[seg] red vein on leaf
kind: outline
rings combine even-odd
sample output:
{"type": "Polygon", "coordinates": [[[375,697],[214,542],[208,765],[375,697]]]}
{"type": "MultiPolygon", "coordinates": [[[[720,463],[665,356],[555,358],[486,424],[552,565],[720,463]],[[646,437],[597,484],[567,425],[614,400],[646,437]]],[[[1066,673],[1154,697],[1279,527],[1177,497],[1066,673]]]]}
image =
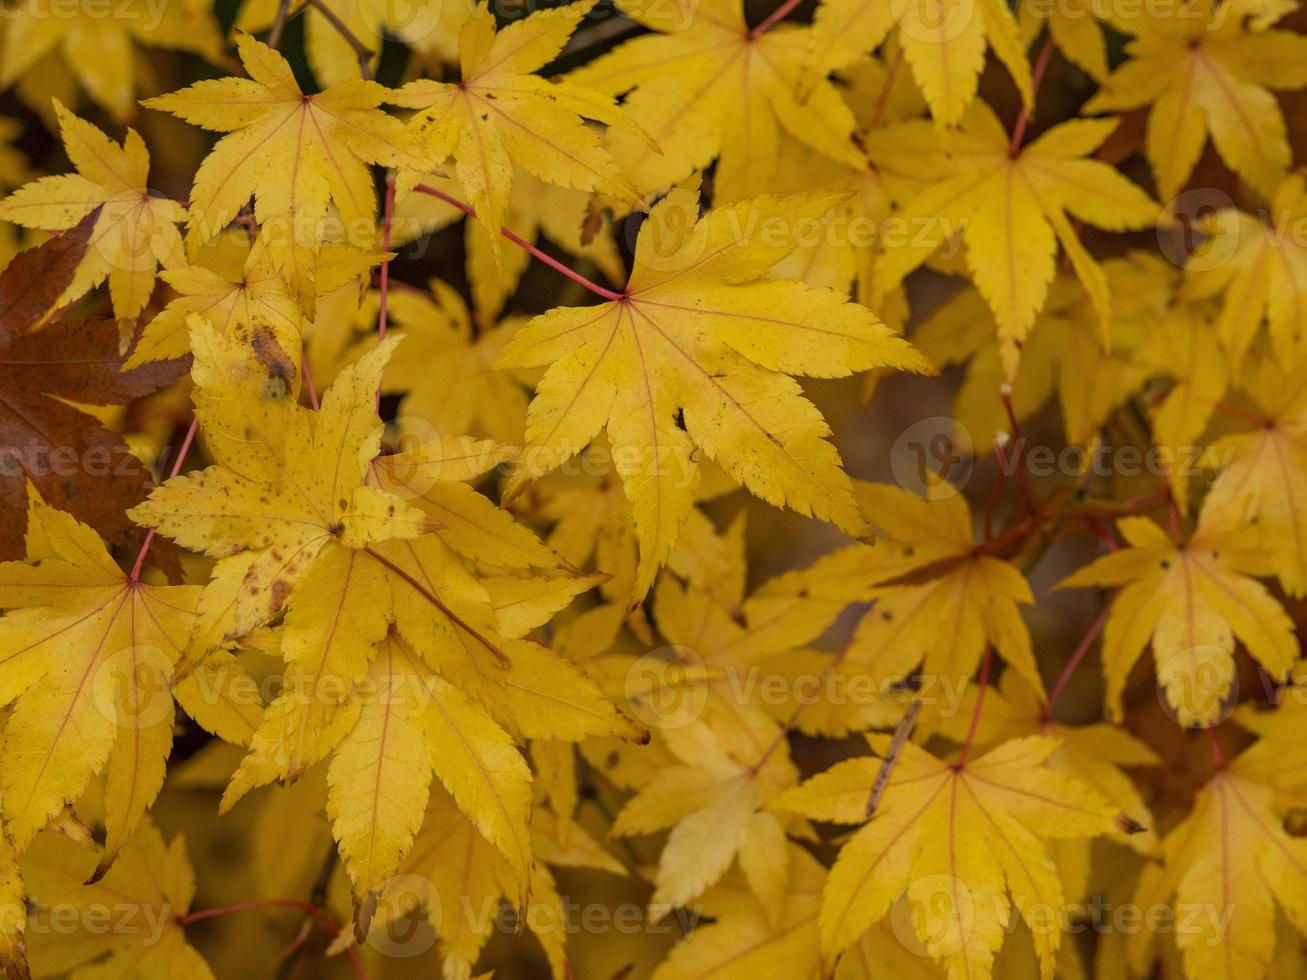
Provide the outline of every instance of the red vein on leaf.
{"type": "MultiPolygon", "coordinates": [[[[609,301],[620,301],[625,295],[603,287],[581,275],[506,228],[500,227],[500,235],[522,248],[535,258],[579,284],[591,292],[609,301]]],[[[476,218],[476,212],[473,206],[438,189],[424,184],[418,184],[414,190],[440,199],[464,212],[468,217],[476,218]]]]}
{"type": "MultiPolygon", "coordinates": [[[[198,418],[193,416],[187,431],[180,446],[168,478],[175,478],[179,473],[198,429],[198,418]]],[[[129,576],[129,581],[133,583],[138,582],[147,555],[157,532],[157,528],[149,528],[136,558],[129,576]]]]}

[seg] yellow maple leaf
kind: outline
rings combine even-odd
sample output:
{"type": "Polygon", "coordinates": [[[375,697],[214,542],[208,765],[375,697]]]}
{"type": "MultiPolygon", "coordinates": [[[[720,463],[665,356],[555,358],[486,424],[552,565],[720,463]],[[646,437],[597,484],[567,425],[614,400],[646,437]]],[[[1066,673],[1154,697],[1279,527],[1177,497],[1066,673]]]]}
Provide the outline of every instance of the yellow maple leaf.
{"type": "MultiPolygon", "coordinates": [[[[642,208],[641,196],[625,180],[598,135],[585,124],[585,118],[622,128],[628,124],[611,97],[571,81],[548,81],[534,74],[561,52],[575,28],[594,4],[584,0],[560,9],[539,11],[496,32],[494,16],[483,6],[464,24],[460,36],[461,81],[453,84],[422,78],[404,85],[393,98],[396,104],[418,110],[407,124],[438,162],[453,155],[456,175],[488,234],[492,253],[497,256],[512,184],[514,162],[546,182],[584,191],[606,190],[623,198],[628,207],[642,208]]],[[[415,181],[426,172],[406,176],[415,181]]]]}
{"type": "MultiPolygon", "coordinates": [[[[1092,837],[1113,830],[1117,815],[1113,807],[1087,785],[1046,765],[1058,739],[1033,736],[1005,742],[983,755],[958,764],[934,757],[910,742],[903,745],[875,815],[844,844],[827,880],[820,919],[821,949],[828,962],[853,943],[866,928],[884,917],[904,890],[913,909],[912,927],[930,955],[947,966],[950,977],[989,976],[1015,905],[1033,932],[1042,977],[1050,980],[1062,935],[1057,919],[1066,898],[1047,845],[1050,840],[1092,837]]],[[[861,823],[883,761],[873,756],[843,761],[773,801],[773,807],[836,823],[861,823]]],[[[889,741],[885,736],[868,736],[874,752],[884,753],[889,741]]]]}
{"type": "Polygon", "coordinates": [[[1270,592],[1252,576],[1264,573],[1265,560],[1252,527],[1224,524],[1219,513],[1205,506],[1191,535],[1178,541],[1146,517],[1121,518],[1117,526],[1129,545],[1103,556],[1064,579],[1060,587],[1123,587],[1113,600],[1104,635],[1102,656],[1109,718],[1122,717],[1122,694],[1132,666],[1151,640],[1159,684],[1181,725],[1206,726],[1220,717],[1234,677],[1236,637],[1273,678],[1282,679],[1300,653],[1291,620],[1270,592]]]}
{"type": "Polygon", "coordinates": [[[1145,147],[1162,199],[1169,201],[1182,189],[1199,158],[1208,133],[1225,163],[1263,195],[1270,197],[1292,161],[1284,118],[1271,89],[1295,89],[1307,84],[1307,39],[1290,31],[1268,28],[1285,10],[1261,9],[1251,4],[1220,5],[1202,0],[1145,17],[1115,17],[1112,25],[1133,36],[1126,49],[1131,58],[1114,71],[1084,109],[1092,114],[1150,106],[1145,147]]]}
{"type": "MultiPolygon", "coordinates": [[[[97,874],[103,874],[158,795],[173,740],[174,717],[172,673],[188,643],[200,590],[198,586],[150,586],[121,571],[95,532],[67,515],[37,502],[31,506],[28,561],[0,564],[1,605],[11,610],[0,622],[0,701],[16,705],[0,746],[10,761],[0,778],[0,806],[8,833],[21,849],[66,805],[81,796],[94,773],[106,773],[105,848],[97,874]]],[[[242,729],[249,720],[215,707],[208,711],[197,697],[195,716],[223,733],[242,729]]],[[[176,696],[188,705],[193,689],[177,688],[176,696]]]]}
{"type": "Polygon", "coordinates": [[[1222,344],[1236,373],[1265,323],[1275,352],[1287,363],[1295,363],[1307,355],[1307,312],[1301,284],[1307,276],[1307,244],[1293,229],[1299,227],[1307,207],[1307,176],[1295,173],[1284,178],[1278,186],[1267,210],[1252,214],[1230,207],[1208,216],[1198,225],[1207,238],[1187,259],[1183,292],[1187,297],[1224,296],[1217,324],[1222,344]]]}
{"type": "MultiPolygon", "coordinates": [[[[239,273],[198,264],[164,272],[161,276],[177,294],[148,324],[127,366],[184,355],[190,351],[188,320],[191,314],[200,314],[227,337],[252,346],[272,343],[297,360],[306,330],[313,328],[274,262],[272,252],[263,239],[257,239],[245,253],[239,273]]],[[[367,272],[388,253],[368,252],[339,242],[324,244],[313,264],[314,290],[323,297],[367,272]]]]}
{"type": "Polygon", "coordinates": [[[23,857],[22,868],[34,906],[29,944],[33,971],[42,976],[67,972],[75,976],[116,975],[174,977],[189,980],[213,980],[214,975],[200,953],[186,940],[183,921],[196,892],[195,877],[181,833],[166,844],[158,828],[147,818],[124,848],[120,859],[99,883],[82,885],[95,864],[95,856],[84,844],[53,832],[42,834],[23,857]],[[113,918],[119,928],[106,928],[106,916],[113,918]]]}
{"type": "MultiPolygon", "coordinates": [[[[515,886],[505,860],[441,788],[432,792],[421,829],[408,859],[379,897],[376,921],[380,949],[392,948],[402,953],[410,942],[415,950],[423,940],[414,926],[425,921],[434,927],[445,976],[469,976],[485,944],[505,920],[497,915],[501,900],[513,897],[515,886]]],[[[553,980],[564,980],[569,974],[565,943],[576,928],[574,898],[569,905],[560,894],[549,866],[596,870],[615,875],[626,874],[623,866],[580,828],[574,828],[567,845],[558,844],[554,819],[548,811],[538,809],[532,817],[530,841],[536,857],[532,871],[529,904],[520,907],[519,920],[527,925],[545,950],[553,980]]]]}
{"type": "Polygon", "coordinates": [[[1260,361],[1250,373],[1249,391],[1267,420],[1257,429],[1227,435],[1217,442],[1212,452],[1224,465],[1205,502],[1205,507],[1227,524],[1251,524],[1287,593],[1296,597],[1307,593],[1307,508],[1300,497],[1307,468],[1307,395],[1297,373],[1269,357],[1260,361]]]}
{"type": "Polygon", "coordinates": [[[765,810],[771,800],[798,782],[798,771],[783,739],[763,740],[747,724],[733,730],[697,722],[662,732],[676,762],[659,770],[617,814],[610,832],[613,836],[645,835],[670,830],[660,854],[650,906],[650,918],[661,919],[675,906],[687,906],[721,878],[736,860],[760,902],[769,910],[777,910],[788,880],[786,825],[793,821],[765,810]]]}
{"type": "MultiPolygon", "coordinates": [[[[924,499],[894,485],[859,483],[856,489],[865,514],[881,534],[872,550],[879,569],[869,593],[875,603],[859,623],[849,649],[834,671],[841,675],[870,674],[905,682],[919,667],[935,688],[924,701],[922,724],[942,713],[962,692],[989,644],[1042,698],[1044,689],[1020,606],[1035,601],[1027,580],[1015,566],[975,543],[970,511],[964,497],[945,483],[935,499],[924,499]]],[[[855,729],[867,726],[857,711],[842,723],[855,729]]],[[[872,723],[884,723],[884,718],[872,715],[872,723]]]]}
{"type": "Polygon", "coordinates": [[[188,246],[193,252],[221,232],[253,196],[256,216],[283,272],[301,297],[312,296],[303,250],[314,252],[328,237],[370,249],[375,235],[377,199],[368,163],[426,171],[431,166],[400,122],[377,107],[390,98],[389,90],[369,80],[346,80],[310,96],[302,92],[285,57],[247,34],[237,34],[237,49],[250,78],[231,77],[200,81],[183,90],[144,101],[147,107],[168,111],[193,124],[226,134],[198,168],[189,203],[188,246]],[[340,218],[339,235],[326,225],[329,205],[334,205],[340,218]]]}
{"type": "Polygon", "coordinates": [[[403,393],[399,415],[410,429],[427,428],[442,436],[466,435],[489,438],[504,444],[519,444],[524,438],[527,409],[527,388],[512,373],[492,370],[494,360],[524,319],[516,316],[496,325],[477,329],[463,300],[446,282],[432,278],[428,292],[412,289],[395,289],[388,297],[388,323],[405,334],[406,356],[391,363],[383,377],[383,393],[403,393]]]}
{"type": "MultiPolygon", "coordinates": [[[[1161,842],[1162,863],[1146,866],[1133,899],[1142,908],[1169,906],[1188,911],[1186,927],[1174,931],[1187,976],[1207,978],[1264,978],[1277,945],[1277,908],[1301,933],[1307,906],[1307,842],[1285,829],[1285,804],[1301,799],[1302,781],[1283,772],[1284,743],[1260,742],[1225,765],[1220,767],[1199,793],[1190,812],[1161,842]]],[[[1130,968],[1141,976],[1151,971],[1151,931],[1145,930],[1129,937],[1130,968]]],[[[1301,940],[1288,929],[1284,941],[1301,940]]]]}
{"type": "Polygon", "coordinates": [[[640,134],[610,129],[607,141],[623,170],[644,194],[661,192],[716,161],[716,192],[719,203],[731,203],[775,189],[771,180],[781,142],[792,137],[833,158],[858,166],[861,157],[851,139],[855,120],[833,84],[822,78],[804,96],[799,93],[800,73],[812,39],[810,30],[786,24],[757,35],[745,24],[743,0],[706,0],[693,4],[666,4],[630,0],[619,7],[643,25],[662,33],[634,38],[568,75],[571,80],[613,96],[627,93],[623,106],[627,114],[654,142],[660,152],[652,154],[640,134]]]}
{"type": "Polygon", "coordinates": [[[1054,127],[1027,146],[1013,150],[1010,139],[994,112],[985,103],[975,102],[946,147],[956,169],[906,203],[900,215],[910,227],[924,230],[910,245],[889,251],[876,267],[876,294],[884,295],[958,230],[965,227],[966,265],[997,319],[1002,356],[1010,380],[1015,374],[1020,345],[1045,302],[1059,243],[1096,307],[1104,337],[1108,336],[1110,303],[1105,273],[1080,242],[1068,215],[1112,232],[1144,227],[1154,222],[1159,209],[1144,193],[1107,164],[1087,158],[1116,128],[1116,120],[1073,120],[1054,127]]]}
{"type": "Polygon", "coordinates": [[[686,977],[743,980],[765,976],[807,978],[819,976],[821,967],[817,937],[817,923],[826,871],[821,864],[799,845],[787,841],[785,858],[790,873],[778,908],[767,908],[752,891],[742,873],[731,873],[701,897],[699,910],[714,921],[698,925],[688,937],[676,945],[655,971],[652,980],[679,980],[686,977]]]}
{"type": "Polygon", "coordinates": [[[755,495],[859,533],[862,525],[836,450],[825,439],[829,427],[788,375],[838,377],[876,366],[928,371],[928,362],[866,310],[829,291],[785,281],[754,281],[793,248],[792,223],[827,210],[832,200],[819,195],[761,199],[699,215],[696,194],[678,188],[655,208],[637,241],[635,266],[626,291],[600,307],[558,308],[519,329],[498,359],[499,368],[549,365],[529,407],[526,451],[506,494],[511,500],[530,480],[562,464],[606,429],[618,472],[632,506],[642,552],[634,598],[642,598],[675,541],[680,526],[692,506],[700,449],[755,495]]]}
{"type": "Polygon", "coordinates": [[[62,301],[66,303],[77,299],[107,279],[116,317],[133,319],[143,310],[153,291],[158,266],[173,267],[186,264],[177,223],[186,220],[187,211],[174,201],[153,196],[148,185],[149,153],[139,134],[129,128],[123,146],[115,145],[100,129],[75,116],[56,100],[55,105],[62,142],[78,173],[41,178],[20,188],[0,203],[0,217],[27,228],[55,231],[70,229],[98,208],[90,244],[62,301]]]}

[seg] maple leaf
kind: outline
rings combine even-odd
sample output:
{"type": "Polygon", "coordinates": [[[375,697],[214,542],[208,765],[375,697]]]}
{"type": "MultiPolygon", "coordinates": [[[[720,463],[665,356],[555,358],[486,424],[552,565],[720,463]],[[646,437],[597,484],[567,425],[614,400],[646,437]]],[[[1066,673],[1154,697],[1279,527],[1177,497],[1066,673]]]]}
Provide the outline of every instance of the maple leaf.
{"type": "Polygon", "coordinates": [[[180,977],[190,980],[213,980],[214,975],[198,951],[187,942],[182,921],[194,898],[196,883],[183,836],[179,833],[167,844],[153,823],[146,819],[127,844],[120,859],[102,880],[89,886],[83,884],[95,862],[95,855],[83,844],[50,831],[40,836],[24,856],[21,866],[36,908],[31,929],[30,952],[33,968],[38,975],[180,977]],[[126,929],[105,928],[105,914],[120,916],[132,916],[126,929]]]}
{"type": "MultiPolygon", "coordinates": [[[[1201,909],[1204,914],[1193,915],[1191,927],[1174,935],[1189,977],[1266,977],[1276,943],[1277,906],[1300,933],[1307,894],[1307,843],[1285,829],[1285,798],[1301,798],[1302,782],[1283,772],[1284,753],[1281,744],[1270,740],[1253,746],[1213,773],[1210,781],[1198,794],[1191,811],[1161,842],[1163,864],[1149,864],[1141,874],[1134,900],[1143,906],[1173,902],[1173,907],[1201,909]]],[[[1129,938],[1130,967],[1141,975],[1150,970],[1149,933],[1129,938]]],[[[1284,940],[1298,937],[1291,930],[1284,940]]]]}
{"type": "Polygon", "coordinates": [[[422,821],[433,771],[486,839],[504,856],[513,886],[509,895],[519,905],[526,900],[532,860],[528,828],[532,800],[529,768],[512,738],[486,711],[429,668],[401,639],[393,638],[382,643],[371,665],[366,694],[350,701],[357,718],[336,747],[328,773],[329,791],[327,808],[361,911],[356,914],[356,935],[367,936],[377,892],[398,869],[422,821]]]}
{"type": "Polygon", "coordinates": [[[1266,321],[1275,352],[1289,364],[1307,355],[1307,315],[1300,285],[1307,274],[1307,242],[1286,230],[1296,226],[1307,207],[1307,177],[1292,173],[1281,181],[1267,210],[1252,215],[1229,207],[1209,216],[1199,225],[1207,238],[1188,258],[1183,292],[1187,297],[1224,296],[1217,324],[1222,344],[1236,372],[1266,321]]]}
{"type": "MultiPolygon", "coordinates": [[[[376,926],[390,936],[409,936],[416,922],[427,921],[435,928],[446,976],[468,976],[495,927],[498,902],[516,892],[511,873],[502,856],[457,807],[447,793],[437,788],[432,792],[420,833],[402,871],[379,896],[376,926]]],[[[531,877],[531,900],[522,918],[544,948],[553,980],[563,980],[568,974],[565,941],[572,928],[568,912],[548,865],[601,871],[624,876],[625,868],[579,827],[574,827],[566,845],[558,842],[551,813],[538,809],[532,818],[531,843],[537,858],[531,877]]]]}
{"type": "Polygon", "coordinates": [[[790,242],[773,247],[760,230],[770,220],[788,224],[830,207],[830,197],[766,198],[712,211],[697,221],[697,198],[691,190],[677,189],[655,208],[637,240],[635,266],[626,292],[600,307],[560,308],[534,319],[515,334],[496,362],[500,368],[520,368],[549,364],[529,408],[526,451],[505,495],[511,500],[531,479],[564,463],[605,429],[634,515],[642,553],[634,598],[644,596],[693,502],[698,449],[719,462],[732,478],[763,499],[833,523],[856,535],[862,526],[836,451],[825,439],[829,427],[788,374],[837,377],[879,365],[926,372],[928,363],[866,310],[833,293],[794,282],[755,280],[792,248],[790,242]]]}
{"type": "Polygon", "coordinates": [[[179,686],[170,692],[173,669],[187,646],[201,589],[197,586],[149,586],[120,571],[93,530],[61,512],[37,503],[30,514],[28,561],[0,564],[4,608],[13,610],[0,621],[0,701],[16,705],[0,745],[10,762],[0,780],[0,808],[9,834],[21,849],[68,803],[80,797],[94,773],[105,772],[106,841],[97,876],[102,875],[133,832],[159,792],[174,734],[173,694],[185,704],[197,704],[194,716],[215,730],[228,734],[248,729],[250,719],[218,699],[206,704],[198,687],[179,686]]]}
{"type": "Polygon", "coordinates": [[[1010,380],[1015,373],[1020,347],[1046,298],[1059,243],[1095,305],[1106,338],[1111,305],[1104,271],[1082,246],[1067,214],[1106,230],[1117,231],[1145,227],[1156,219],[1159,208],[1139,189],[1106,164],[1085,158],[1115,130],[1116,120],[1075,120],[1056,126],[1025,147],[1013,151],[1009,137],[991,108],[974,102],[947,147],[955,169],[907,203],[900,215],[909,227],[926,229],[910,246],[889,251],[876,268],[876,295],[884,295],[937,249],[950,233],[965,225],[967,267],[998,322],[1001,354],[1010,380]]]}
{"type": "Polygon", "coordinates": [[[783,897],[788,871],[784,844],[789,817],[783,819],[764,809],[778,794],[798,783],[798,772],[782,739],[763,740],[747,724],[734,731],[697,722],[661,732],[675,762],[659,770],[616,815],[610,833],[614,836],[646,835],[670,829],[660,855],[650,907],[651,918],[660,919],[676,906],[686,906],[721,878],[737,858],[749,885],[766,908],[776,909],[783,897]]]}
{"type": "Polygon", "coordinates": [[[181,237],[175,226],[186,219],[185,208],[173,201],[152,196],[148,186],[149,153],[141,137],[129,127],[123,146],[116,145],[101,130],[71,114],[57,99],[54,103],[64,146],[78,173],[43,178],[23,186],[0,203],[0,218],[28,228],[60,231],[74,227],[95,210],[97,214],[86,253],[62,301],[73,302],[108,278],[114,313],[119,319],[139,316],[152,295],[159,263],[171,268],[185,262],[181,237]]]}
{"type": "Polygon", "coordinates": [[[938,125],[951,126],[959,122],[975,98],[987,44],[1008,69],[1026,107],[1031,109],[1034,100],[1031,73],[1018,25],[1007,5],[991,0],[956,5],[945,0],[892,0],[886,4],[869,0],[822,0],[814,16],[814,41],[810,60],[822,74],[847,65],[861,54],[879,47],[893,28],[898,27],[897,40],[938,125]]]}
{"type": "Polygon", "coordinates": [[[1292,161],[1283,114],[1270,89],[1295,89],[1307,84],[1307,39],[1289,31],[1268,29],[1284,10],[1248,10],[1250,16],[1230,15],[1232,9],[1205,1],[1147,18],[1116,18],[1113,25],[1134,37],[1127,45],[1128,60],[1114,71],[1084,108],[1092,114],[1149,106],[1146,150],[1162,199],[1171,199],[1182,189],[1198,160],[1208,134],[1226,165],[1262,194],[1270,198],[1292,161]]]}
{"type": "Polygon", "coordinates": [[[123,511],[143,498],[153,480],[147,468],[129,449],[122,437],[104,428],[92,416],[71,405],[114,405],[152,392],[176,378],[185,368],[185,361],[173,360],[129,371],[122,370],[128,355],[120,347],[120,329],[111,321],[61,320],[39,327],[42,317],[65,291],[83,257],[95,221],[94,212],[67,233],[19,255],[0,275],[0,437],[8,459],[0,471],[0,493],[6,518],[0,524],[0,560],[22,557],[28,480],[48,504],[66,510],[115,541],[122,541],[131,527],[123,511]]]}
{"type": "MultiPolygon", "coordinates": [[[[514,162],[544,182],[585,191],[606,190],[621,196],[629,207],[643,207],[639,193],[626,182],[597,134],[585,125],[585,118],[617,127],[628,125],[611,97],[571,81],[548,81],[533,74],[561,53],[573,30],[594,4],[585,0],[559,9],[538,11],[498,32],[488,7],[479,7],[460,32],[461,79],[457,84],[421,79],[405,84],[394,97],[395,104],[418,110],[407,124],[438,161],[453,155],[455,172],[488,235],[492,254],[497,256],[512,183],[514,162]]],[[[425,170],[405,178],[416,180],[425,170]]]]}
{"type": "MultiPolygon", "coordinates": [[[[1054,738],[1058,743],[1043,765],[1086,784],[1122,814],[1118,827],[1108,833],[1108,838],[1143,855],[1156,854],[1157,838],[1151,814],[1138,788],[1123,768],[1158,767],[1162,760],[1145,743],[1127,731],[1104,722],[1073,726],[1050,719],[1043,699],[1016,672],[1006,672],[997,686],[986,689],[974,732],[969,731],[980,695],[977,688],[968,688],[954,710],[941,719],[939,733],[962,745],[970,733],[976,749],[990,748],[1015,739],[1036,735],[1054,738]]],[[[1090,868],[1089,840],[1061,841],[1053,856],[1061,868],[1066,862],[1076,867],[1090,868]],[[1068,860],[1065,852],[1073,847],[1079,856],[1068,860]]]]}
{"type": "MultiPolygon", "coordinates": [[[[937,499],[926,499],[888,484],[859,484],[856,489],[865,514],[881,534],[874,548],[878,572],[868,593],[875,603],[859,623],[849,648],[835,670],[839,675],[871,674],[875,677],[905,679],[920,667],[923,673],[962,690],[990,644],[1042,698],[1044,689],[1020,606],[1034,601],[1028,582],[1018,569],[974,542],[971,514],[964,497],[943,483],[937,499]]],[[[943,709],[939,698],[924,709],[922,723],[943,709]]],[[[844,723],[858,728],[855,716],[844,723]]]]}
{"type": "Polygon", "coordinates": [[[1251,576],[1264,572],[1265,558],[1257,546],[1253,527],[1223,524],[1220,513],[1205,507],[1191,536],[1177,541],[1151,520],[1141,517],[1122,518],[1117,526],[1129,545],[1103,556],[1064,579],[1060,587],[1123,587],[1113,600],[1104,635],[1102,654],[1108,714],[1113,720],[1121,717],[1123,691],[1132,666],[1151,639],[1160,687],[1182,725],[1205,726],[1219,717],[1235,674],[1234,652],[1236,636],[1272,677],[1283,679],[1299,653],[1291,619],[1266,588],[1251,576]]]}
{"type": "MultiPolygon", "coordinates": [[[[821,952],[829,961],[850,945],[869,926],[883,918],[904,889],[914,909],[913,928],[931,955],[948,967],[950,977],[988,976],[1015,904],[1034,934],[1041,975],[1051,979],[1062,930],[1047,920],[1047,909],[1061,910],[1065,897],[1046,841],[1092,837],[1112,830],[1117,816],[1113,808],[1085,783],[1049,768],[1047,760],[1059,743],[1053,738],[1035,736],[1008,741],[979,757],[954,764],[935,757],[910,742],[903,745],[874,818],[845,842],[827,880],[820,919],[821,952]]],[[[773,801],[773,808],[844,824],[864,822],[869,795],[883,762],[877,757],[861,757],[841,762],[773,801]]],[[[874,753],[884,753],[890,739],[883,736],[867,736],[874,753]]]]}
{"type": "MultiPolygon", "coordinates": [[[[154,7],[148,0],[114,0],[112,10],[96,0],[76,0],[72,5],[55,0],[33,0],[13,9],[7,17],[0,60],[0,88],[19,83],[20,93],[26,83],[51,74],[51,62],[56,53],[76,78],[94,101],[121,120],[132,114],[136,92],[136,56],[133,41],[146,46],[195,52],[218,65],[225,60],[221,35],[210,4],[202,0],[178,0],[154,7]]],[[[38,111],[47,111],[49,102],[32,106],[38,111]]]]}
{"type": "Polygon", "coordinates": [[[1226,462],[1203,504],[1216,520],[1232,525],[1251,524],[1285,590],[1295,598],[1307,592],[1307,509],[1299,498],[1307,462],[1304,439],[1307,434],[1307,396],[1296,374],[1269,357],[1259,362],[1250,377],[1249,391],[1266,420],[1259,429],[1224,436],[1213,447],[1214,454],[1226,462]]]}
{"type": "Polygon", "coordinates": [[[861,158],[851,139],[855,119],[835,87],[824,78],[815,80],[807,94],[799,94],[801,70],[811,42],[811,31],[784,24],[757,35],[746,25],[742,0],[710,0],[701,3],[665,5],[634,0],[618,6],[640,24],[662,33],[634,38],[568,75],[574,81],[614,96],[626,93],[623,105],[626,115],[650,137],[660,152],[653,154],[639,134],[610,128],[607,142],[625,174],[646,194],[664,191],[717,161],[715,186],[718,203],[731,203],[773,190],[772,176],[781,142],[790,136],[833,158],[858,166],[861,158]]]}
{"type": "Polygon", "coordinates": [[[431,166],[399,121],[376,108],[390,97],[389,90],[369,80],[346,80],[310,96],[302,92],[284,56],[243,32],[236,34],[237,49],[250,78],[228,78],[200,81],[185,89],[144,101],[145,106],[167,111],[197,126],[225,133],[197,170],[189,203],[188,244],[192,253],[223,230],[253,196],[255,216],[299,298],[313,295],[302,251],[316,252],[326,234],[323,225],[330,204],[335,204],[347,242],[371,249],[378,203],[368,163],[426,171],[431,166]]]}

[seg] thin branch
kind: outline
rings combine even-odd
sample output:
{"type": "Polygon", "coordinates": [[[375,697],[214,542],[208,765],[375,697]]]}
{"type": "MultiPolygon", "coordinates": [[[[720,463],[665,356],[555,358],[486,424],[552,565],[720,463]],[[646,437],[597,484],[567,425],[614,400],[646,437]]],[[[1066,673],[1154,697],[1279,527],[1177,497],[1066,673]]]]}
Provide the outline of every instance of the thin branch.
{"type": "MultiPolygon", "coordinates": [[[[583,286],[591,292],[609,301],[621,301],[625,294],[615,292],[598,285],[542,251],[506,228],[501,227],[500,232],[502,236],[525,250],[535,258],[583,286]]],[[[473,206],[429,185],[419,184],[414,190],[440,199],[464,212],[468,217],[476,218],[476,212],[473,206]]]]}
{"type": "Polygon", "coordinates": [[[366,80],[372,80],[371,60],[375,52],[365,45],[361,41],[353,32],[322,0],[308,0],[308,5],[320,13],[351,48],[355,54],[358,61],[362,77],[366,80]]]}
{"type": "MultiPolygon", "coordinates": [[[[198,430],[198,418],[193,416],[173,464],[168,479],[175,478],[179,473],[198,430]]],[[[150,528],[147,532],[129,575],[129,581],[133,583],[139,582],[145,559],[148,553],[157,532],[157,528],[150,528]]]]}
{"type": "Polygon", "coordinates": [[[1009,155],[1015,157],[1019,152],[1030,120],[1033,114],[1033,107],[1053,50],[1054,44],[1052,35],[1049,33],[1039,54],[1032,72],[1032,93],[1030,110],[1023,106],[1016,121],[1009,146],[1009,155]]]}
{"type": "Polygon", "coordinates": [[[865,812],[865,819],[870,820],[874,814],[888,786],[890,777],[904,746],[910,738],[915,726],[922,706],[922,702],[919,696],[913,699],[896,727],[870,793],[865,812]]]}
{"type": "Polygon", "coordinates": [[[1090,627],[1072,655],[1059,674],[1049,694],[1043,717],[1047,720],[1051,720],[1055,705],[1074,673],[1105,626],[1111,607],[1106,606],[1090,627]]]}
{"type": "Polygon", "coordinates": [[[878,126],[882,120],[897,75],[904,61],[905,49],[900,45],[887,69],[883,85],[879,94],[869,121],[865,129],[870,130],[878,126]]]}
{"type": "MultiPolygon", "coordinates": [[[[291,899],[262,899],[234,905],[212,908],[190,913],[177,919],[177,923],[182,927],[198,922],[242,912],[270,908],[293,908],[298,909],[318,920],[334,935],[339,935],[341,927],[327,910],[308,902],[291,899]]],[[[347,946],[345,952],[360,980],[368,980],[367,974],[355,950],[347,946]]]]}
{"type": "Polygon", "coordinates": [[[301,367],[301,373],[309,400],[311,406],[315,411],[319,410],[320,406],[318,395],[313,380],[308,363],[307,352],[302,348],[300,353],[301,367]]]}
{"type": "Polygon", "coordinates": [[[291,0],[280,0],[272,26],[267,37],[267,45],[272,48],[277,48],[280,44],[287,20],[291,0]]]}
{"type": "MultiPolygon", "coordinates": [[[[387,258],[381,262],[379,273],[379,294],[378,341],[384,341],[387,332],[388,318],[389,270],[391,259],[387,258]]],[[[386,176],[382,234],[382,251],[389,253],[392,234],[392,223],[396,189],[394,173],[390,172],[386,176]]],[[[379,385],[376,395],[377,408],[380,413],[382,393],[379,385]]]]}
{"type": "Polygon", "coordinates": [[[750,31],[750,37],[755,39],[768,31],[795,9],[803,0],[785,0],[785,2],[760,23],[750,31]]]}
{"type": "Polygon", "coordinates": [[[957,764],[957,768],[962,768],[965,764],[977,731],[984,699],[988,684],[994,649],[992,644],[987,644],[985,650],[980,673],[978,693],[967,734],[961,749],[957,764]]]}

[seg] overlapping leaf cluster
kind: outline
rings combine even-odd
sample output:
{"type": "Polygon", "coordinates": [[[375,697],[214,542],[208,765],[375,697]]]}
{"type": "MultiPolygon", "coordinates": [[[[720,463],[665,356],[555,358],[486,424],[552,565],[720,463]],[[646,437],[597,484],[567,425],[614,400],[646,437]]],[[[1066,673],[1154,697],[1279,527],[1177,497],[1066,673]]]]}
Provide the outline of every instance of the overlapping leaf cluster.
{"type": "Polygon", "coordinates": [[[697,978],[1300,976],[1307,958],[1301,631],[1307,582],[1307,256],[1301,126],[1307,47],[1293,0],[1200,0],[1176,5],[820,0],[809,15],[735,1],[579,3],[509,14],[480,3],[253,0],[241,4],[32,1],[0,22],[0,78],[29,120],[1,122],[0,437],[0,965],[9,976],[401,975],[412,959],[424,975],[697,978]],[[40,176],[14,142],[29,129],[56,139],[69,166],[40,176]],[[575,924],[581,908],[638,909],[634,928],[575,924]],[[233,944],[235,914],[295,917],[233,944]],[[1099,928],[1101,908],[1135,909],[1145,926],[1099,928]],[[97,928],[105,909],[127,909],[140,925],[97,928]]]}

